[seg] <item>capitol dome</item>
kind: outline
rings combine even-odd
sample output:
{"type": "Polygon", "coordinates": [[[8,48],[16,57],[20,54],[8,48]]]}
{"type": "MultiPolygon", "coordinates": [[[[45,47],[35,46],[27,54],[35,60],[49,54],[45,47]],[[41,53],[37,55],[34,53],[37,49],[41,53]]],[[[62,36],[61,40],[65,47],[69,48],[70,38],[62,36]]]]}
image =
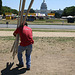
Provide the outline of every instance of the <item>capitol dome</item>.
{"type": "Polygon", "coordinates": [[[43,10],[47,10],[47,3],[46,5],[45,0],[43,0],[43,3],[41,4],[41,8],[39,9],[43,10]]]}

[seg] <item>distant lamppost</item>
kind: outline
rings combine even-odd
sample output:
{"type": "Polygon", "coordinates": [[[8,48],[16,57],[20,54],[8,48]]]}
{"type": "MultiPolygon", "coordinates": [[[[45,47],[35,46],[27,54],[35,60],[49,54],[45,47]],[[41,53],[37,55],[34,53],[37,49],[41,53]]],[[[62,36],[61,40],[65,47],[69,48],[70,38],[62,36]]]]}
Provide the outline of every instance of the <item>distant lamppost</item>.
{"type": "Polygon", "coordinates": [[[6,22],[7,27],[8,29],[8,22],[6,22]]]}

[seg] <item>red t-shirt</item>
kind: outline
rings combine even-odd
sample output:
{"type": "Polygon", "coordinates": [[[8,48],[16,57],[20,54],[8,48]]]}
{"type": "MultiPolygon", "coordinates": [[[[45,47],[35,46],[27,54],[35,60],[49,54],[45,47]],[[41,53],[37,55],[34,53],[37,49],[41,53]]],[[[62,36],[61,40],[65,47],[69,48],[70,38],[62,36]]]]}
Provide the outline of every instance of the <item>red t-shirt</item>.
{"type": "Polygon", "coordinates": [[[27,26],[22,26],[24,27],[20,27],[16,29],[14,33],[21,35],[20,36],[20,41],[21,39],[20,45],[23,46],[27,46],[34,43],[33,37],[32,34],[32,29],[31,28],[27,26]]]}

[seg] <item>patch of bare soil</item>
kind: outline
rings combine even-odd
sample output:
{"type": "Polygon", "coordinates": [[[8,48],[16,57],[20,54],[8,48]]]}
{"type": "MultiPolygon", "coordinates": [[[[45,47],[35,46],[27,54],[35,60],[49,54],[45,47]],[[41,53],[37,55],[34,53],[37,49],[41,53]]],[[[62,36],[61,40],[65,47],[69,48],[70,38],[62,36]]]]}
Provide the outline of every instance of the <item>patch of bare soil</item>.
{"type": "MultiPolygon", "coordinates": [[[[33,49],[31,57],[32,58],[31,63],[31,69],[30,71],[26,71],[25,68],[27,66],[25,66],[22,68],[16,68],[16,63],[18,63],[17,56],[17,54],[14,60],[12,58],[12,54],[10,52],[12,45],[14,41],[15,40],[8,40],[10,41],[6,40],[0,39],[0,70],[2,75],[75,75],[75,42],[73,40],[67,41],[63,41],[59,39],[61,38],[34,38],[35,44],[34,42],[33,49]],[[8,63],[12,62],[11,63],[11,65],[7,67],[7,62],[10,62],[8,63]],[[13,63],[14,61],[14,64],[12,64],[13,63]]],[[[23,52],[24,63],[26,63],[25,60],[25,55],[23,52]]]]}
{"type": "MultiPolygon", "coordinates": [[[[33,32],[33,36],[36,37],[75,37],[75,32],[33,32]]],[[[13,36],[13,31],[0,31],[0,36],[13,36]]]]}

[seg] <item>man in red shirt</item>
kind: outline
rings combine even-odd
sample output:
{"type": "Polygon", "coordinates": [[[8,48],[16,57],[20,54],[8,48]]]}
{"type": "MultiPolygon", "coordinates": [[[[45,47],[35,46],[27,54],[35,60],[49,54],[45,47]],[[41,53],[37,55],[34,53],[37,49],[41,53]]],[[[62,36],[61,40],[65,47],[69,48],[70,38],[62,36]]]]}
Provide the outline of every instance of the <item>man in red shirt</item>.
{"type": "Polygon", "coordinates": [[[23,25],[18,28],[14,31],[13,35],[16,36],[16,34],[19,34],[20,38],[20,42],[21,41],[19,46],[18,49],[18,55],[17,53],[19,64],[15,64],[19,67],[23,67],[24,65],[22,57],[22,53],[25,49],[26,53],[26,64],[27,68],[25,69],[30,70],[31,62],[31,55],[32,49],[32,45],[34,42],[32,34],[32,30],[29,26],[28,28],[28,24],[26,22],[25,25],[23,25]]]}

